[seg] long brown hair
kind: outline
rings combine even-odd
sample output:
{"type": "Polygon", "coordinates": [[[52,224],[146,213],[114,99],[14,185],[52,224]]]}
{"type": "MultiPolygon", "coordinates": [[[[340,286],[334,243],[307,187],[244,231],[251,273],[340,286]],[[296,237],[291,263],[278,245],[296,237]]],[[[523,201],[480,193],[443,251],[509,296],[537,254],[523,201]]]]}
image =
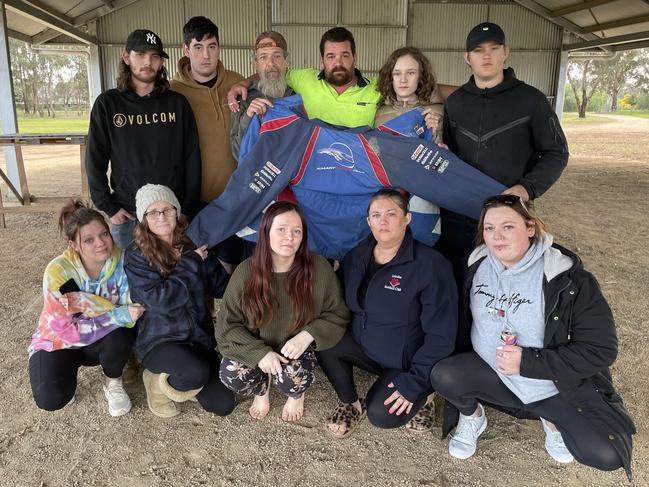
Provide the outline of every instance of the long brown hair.
{"type": "Polygon", "coordinates": [[[436,86],[436,82],[431,63],[425,55],[418,48],[407,46],[396,50],[391,54],[380,70],[377,84],[377,88],[381,96],[379,101],[379,105],[386,104],[393,104],[398,100],[394,90],[392,73],[397,60],[401,57],[408,55],[414,58],[417,62],[419,66],[419,76],[418,85],[415,93],[418,99],[421,104],[429,104],[436,86]]]}
{"type": "Polygon", "coordinates": [[[137,226],[134,233],[134,240],[136,245],[142,253],[152,265],[160,269],[163,274],[169,274],[180,260],[180,256],[185,250],[193,249],[194,245],[186,235],[185,231],[188,225],[184,219],[177,219],[177,224],[173,231],[172,244],[162,240],[150,230],[146,217],[137,226]]]}
{"type": "Polygon", "coordinates": [[[261,327],[272,319],[272,310],[275,293],[272,287],[272,250],[270,246],[270,230],[275,217],[286,212],[294,211],[299,215],[302,225],[302,240],[296,253],[294,261],[287,274],[284,291],[288,294],[291,300],[293,321],[288,329],[290,333],[298,332],[304,325],[313,320],[313,262],[308,247],[308,234],[305,218],[300,208],[295,204],[287,201],[275,202],[268,208],[263,216],[259,232],[259,238],[251,258],[250,276],[244,287],[242,298],[242,307],[250,328],[255,330],[261,327]]]}
{"type": "MultiPolygon", "coordinates": [[[[123,59],[120,59],[119,68],[118,67],[117,87],[120,92],[128,91],[135,91],[132,81],[132,73],[129,65],[126,64],[123,59]]],[[[154,86],[154,91],[161,93],[168,91],[170,86],[168,78],[168,74],[165,66],[163,64],[157,73],[154,86]]]]}
{"type": "Polygon", "coordinates": [[[96,210],[88,207],[81,199],[68,199],[64,204],[64,206],[59,210],[57,223],[60,235],[65,237],[70,241],[77,241],[79,234],[79,229],[93,221],[97,221],[110,233],[109,227],[103,215],[96,210]]]}

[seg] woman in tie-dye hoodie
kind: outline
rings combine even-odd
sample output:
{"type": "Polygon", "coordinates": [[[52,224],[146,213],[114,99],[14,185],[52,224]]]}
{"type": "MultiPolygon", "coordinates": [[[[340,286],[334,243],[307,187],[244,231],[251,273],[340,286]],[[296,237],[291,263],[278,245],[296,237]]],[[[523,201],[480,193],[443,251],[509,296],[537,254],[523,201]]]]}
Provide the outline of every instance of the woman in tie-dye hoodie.
{"type": "Polygon", "coordinates": [[[80,201],[70,200],[61,210],[59,218],[59,231],[68,239],[68,248],[47,265],[43,280],[44,306],[29,348],[29,373],[34,399],[39,408],[51,411],[60,409],[73,400],[77,383],[77,373],[80,366],[101,366],[106,377],[103,389],[112,417],[127,414],[131,407],[131,402],[122,385],[121,376],[135,337],[133,326],[144,310],[142,306],[130,303],[128,283],[123,266],[123,252],[114,244],[106,221],[100,213],[87,207],[80,201]]]}

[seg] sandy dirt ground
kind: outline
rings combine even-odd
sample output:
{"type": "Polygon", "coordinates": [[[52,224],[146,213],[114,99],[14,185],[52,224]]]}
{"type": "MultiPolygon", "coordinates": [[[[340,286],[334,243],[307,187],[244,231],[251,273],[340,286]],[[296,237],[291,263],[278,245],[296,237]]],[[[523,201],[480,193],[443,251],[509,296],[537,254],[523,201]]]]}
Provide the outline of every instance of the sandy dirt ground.
{"type": "MultiPolygon", "coordinates": [[[[453,460],[447,453],[448,440],[441,441],[439,423],[431,434],[412,435],[402,429],[383,432],[365,422],[350,438],[339,441],[330,438],[323,429],[323,420],[335,404],[333,392],[322,374],[307,395],[305,418],[297,424],[285,424],[278,418],[283,400],[273,392],[271,413],[264,421],[254,422],[247,414],[249,400],[241,400],[231,417],[219,418],[200,410],[195,404],[183,404],[183,414],[172,420],[159,420],[148,411],[142,381],[126,386],[135,406],[129,414],[118,419],[109,417],[101,389],[101,375],[98,367],[81,370],[75,402],[57,413],[39,411],[32,400],[27,370],[26,348],[42,307],[41,288],[42,271],[49,260],[63,249],[50,214],[16,214],[7,216],[7,229],[0,228],[0,327],[4,336],[0,343],[0,486],[135,486],[364,485],[463,486],[530,485],[615,486],[627,484],[623,471],[605,473],[576,464],[561,466],[550,459],[543,448],[543,433],[539,422],[515,420],[488,409],[490,425],[480,441],[476,456],[466,461],[453,460]]],[[[635,485],[649,485],[649,416],[644,413],[648,403],[649,373],[646,363],[649,328],[647,297],[649,290],[648,216],[649,174],[649,120],[605,116],[602,122],[569,127],[567,131],[572,154],[570,164],[559,182],[537,204],[557,241],[577,251],[598,279],[614,311],[618,327],[619,357],[612,370],[616,384],[637,424],[634,461],[635,485]]],[[[78,152],[73,148],[39,148],[26,150],[27,171],[32,192],[40,196],[68,195],[79,191],[78,152]]],[[[361,394],[369,387],[370,377],[358,373],[358,387],[361,394]]]]}

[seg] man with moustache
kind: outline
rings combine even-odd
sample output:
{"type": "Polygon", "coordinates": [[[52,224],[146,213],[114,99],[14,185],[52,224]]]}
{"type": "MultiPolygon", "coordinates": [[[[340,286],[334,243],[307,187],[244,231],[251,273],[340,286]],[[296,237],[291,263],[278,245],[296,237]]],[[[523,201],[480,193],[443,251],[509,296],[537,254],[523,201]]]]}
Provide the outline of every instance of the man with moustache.
{"type": "Polygon", "coordinates": [[[164,60],[168,58],[161,39],[152,31],[140,29],[129,34],[121,59],[116,89],[110,89],[98,96],[91,111],[86,158],[86,167],[92,203],[110,217],[115,244],[124,249],[130,245],[137,222],[135,215],[135,194],[140,187],[148,183],[167,185],[177,195],[184,215],[191,218],[198,210],[201,181],[201,163],[196,126],[191,108],[185,97],[170,90],[164,60]],[[107,175],[110,164],[110,183],[107,175]]]}
{"type": "MultiPolygon", "coordinates": [[[[347,127],[372,126],[380,95],[377,89],[377,79],[366,79],[356,67],[357,58],[355,42],[352,32],[342,27],[334,27],[324,33],[320,41],[321,71],[313,69],[292,69],[287,71],[285,78],[288,86],[301,95],[305,109],[309,118],[318,118],[328,123],[347,127]]],[[[247,97],[247,88],[250,82],[246,80],[233,88],[228,95],[228,102],[233,111],[238,110],[237,97],[239,94],[244,101],[247,97]]],[[[255,112],[260,116],[264,114],[267,106],[272,106],[272,101],[259,98],[254,106],[255,112]]]]}
{"type": "MultiPolygon", "coordinates": [[[[558,119],[544,94],[516,78],[513,69],[504,66],[510,52],[505,43],[505,34],[498,25],[486,22],[474,27],[468,34],[464,59],[473,71],[469,81],[448,97],[445,106],[443,137],[449,148],[464,161],[508,187],[503,193],[519,196],[523,202],[538,198],[557,181],[566,165],[569,157],[567,143],[558,119]]],[[[451,261],[458,277],[468,254],[472,251],[477,221],[446,210],[442,210],[443,231],[436,247],[451,261]]]]}
{"type": "Polygon", "coordinates": [[[261,99],[271,100],[293,95],[294,91],[286,85],[285,76],[288,66],[287,42],[281,33],[274,31],[266,31],[258,35],[253,46],[255,69],[259,79],[251,81],[246,100],[239,101],[239,112],[232,112],[230,142],[233,156],[238,160],[241,143],[252,117],[261,110],[261,99]]]}

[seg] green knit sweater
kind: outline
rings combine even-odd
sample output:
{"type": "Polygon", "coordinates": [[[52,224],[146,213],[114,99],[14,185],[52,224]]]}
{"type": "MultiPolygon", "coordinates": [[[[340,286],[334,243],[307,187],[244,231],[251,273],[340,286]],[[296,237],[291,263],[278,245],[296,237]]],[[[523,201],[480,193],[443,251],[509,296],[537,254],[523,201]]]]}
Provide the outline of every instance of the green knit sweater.
{"type": "MultiPolygon", "coordinates": [[[[256,367],[261,359],[270,351],[278,352],[286,341],[291,338],[288,329],[292,322],[292,307],[290,299],[285,290],[285,280],[288,273],[273,273],[272,284],[276,298],[273,304],[272,319],[254,332],[248,328],[241,304],[243,289],[250,275],[250,258],[238,266],[231,277],[222,301],[216,326],[216,336],[219,350],[223,357],[238,361],[249,367],[256,367]]],[[[316,254],[312,254],[314,269],[313,296],[315,318],[302,328],[314,337],[314,346],[318,351],[330,348],[337,344],[344,334],[350,318],[349,311],[346,307],[339,282],[329,263],[322,257],[316,254]]]]}

